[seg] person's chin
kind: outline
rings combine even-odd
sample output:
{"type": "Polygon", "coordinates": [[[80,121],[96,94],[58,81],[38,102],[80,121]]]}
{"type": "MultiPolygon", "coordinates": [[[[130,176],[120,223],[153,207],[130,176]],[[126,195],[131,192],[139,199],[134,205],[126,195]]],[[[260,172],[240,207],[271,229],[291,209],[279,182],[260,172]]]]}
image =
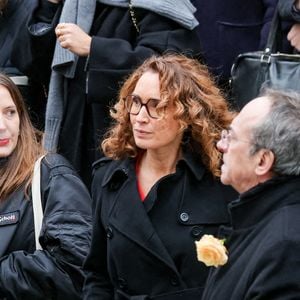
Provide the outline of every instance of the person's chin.
{"type": "Polygon", "coordinates": [[[221,175],[220,179],[223,184],[225,185],[229,185],[230,183],[228,179],[227,173],[225,169],[223,167],[221,170],[221,175]]]}

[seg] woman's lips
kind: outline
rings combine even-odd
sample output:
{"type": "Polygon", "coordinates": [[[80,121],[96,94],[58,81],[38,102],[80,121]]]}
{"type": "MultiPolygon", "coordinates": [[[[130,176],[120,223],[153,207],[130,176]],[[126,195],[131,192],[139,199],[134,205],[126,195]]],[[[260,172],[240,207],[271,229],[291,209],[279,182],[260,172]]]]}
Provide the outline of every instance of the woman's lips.
{"type": "Polygon", "coordinates": [[[146,136],[152,133],[147,131],[137,129],[133,130],[135,131],[136,136],[146,136]]]}
{"type": "Polygon", "coordinates": [[[9,139],[0,139],[0,146],[5,146],[9,143],[9,139]]]}

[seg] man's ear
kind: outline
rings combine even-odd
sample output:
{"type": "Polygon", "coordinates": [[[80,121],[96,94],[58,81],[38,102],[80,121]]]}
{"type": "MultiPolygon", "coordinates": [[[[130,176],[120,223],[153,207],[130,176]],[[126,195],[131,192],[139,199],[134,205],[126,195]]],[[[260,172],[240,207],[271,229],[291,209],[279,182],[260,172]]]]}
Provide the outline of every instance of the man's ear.
{"type": "Polygon", "coordinates": [[[256,175],[261,176],[268,174],[270,172],[271,172],[275,159],[275,155],[274,154],[271,150],[265,149],[261,149],[258,154],[259,154],[258,158],[259,160],[257,165],[255,169],[256,175]]]}

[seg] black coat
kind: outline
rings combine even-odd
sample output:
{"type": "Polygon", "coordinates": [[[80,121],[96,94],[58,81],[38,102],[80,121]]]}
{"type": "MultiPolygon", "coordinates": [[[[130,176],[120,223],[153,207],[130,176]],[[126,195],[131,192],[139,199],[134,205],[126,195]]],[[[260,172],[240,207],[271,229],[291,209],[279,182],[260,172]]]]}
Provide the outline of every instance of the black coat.
{"type": "Polygon", "coordinates": [[[190,154],[185,154],[183,159],[178,163],[176,173],[162,178],[154,185],[143,203],[140,199],[137,189],[135,170],[135,164],[133,160],[117,161],[100,161],[96,168],[93,184],[93,195],[95,203],[95,214],[91,250],[85,263],[85,268],[88,273],[84,291],[84,299],[131,299],[130,296],[137,296],[136,300],[146,299],[165,294],[161,299],[175,300],[180,299],[189,300],[200,299],[208,271],[206,267],[197,262],[194,242],[206,233],[215,234],[219,225],[228,223],[227,201],[232,200],[235,195],[232,191],[213,179],[200,162],[190,154]]]}
{"type": "MultiPolygon", "coordinates": [[[[148,57],[155,53],[162,53],[167,50],[192,54],[200,52],[198,39],[195,31],[190,31],[171,20],[144,9],[134,8],[140,32],[136,31],[128,8],[110,6],[98,3],[93,25],[89,34],[93,37],[88,63],[85,57],[79,58],[74,79],[67,80],[65,92],[66,98],[61,100],[64,104],[64,115],[58,149],[75,167],[86,182],[90,183],[91,166],[93,162],[101,156],[98,150],[99,142],[110,123],[109,114],[109,108],[115,101],[122,82],[131,71],[148,57]]],[[[59,8],[57,14],[53,11],[53,21],[49,30],[38,36],[34,35],[25,27],[16,41],[12,58],[22,71],[46,82],[49,77],[55,39],[53,30],[58,21],[59,13],[59,8]]],[[[29,20],[29,25],[45,19],[51,12],[50,7],[47,15],[42,9],[36,11],[36,15],[29,20]]]]}
{"type": "Polygon", "coordinates": [[[248,300],[252,299],[261,300],[291,300],[300,299],[300,177],[288,177],[275,179],[258,186],[242,195],[240,201],[233,202],[230,207],[233,231],[223,229],[222,237],[226,238],[226,246],[229,252],[229,260],[225,265],[211,271],[204,291],[203,300],[248,300]]]}
{"type": "Polygon", "coordinates": [[[30,199],[26,198],[22,189],[12,194],[4,201],[0,203],[0,234],[1,238],[0,247],[0,299],[11,299],[34,300],[57,299],[68,300],[81,299],[80,294],[84,276],[81,266],[89,248],[91,228],[91,201],[87,190],[69,163],[59,155],[48,155],[42,160],[41,173],[41,194],[44,213],[43,222],[40,237],[40,242],[44,251],[35,250],[35,244],[32,203],[30,199]]]}

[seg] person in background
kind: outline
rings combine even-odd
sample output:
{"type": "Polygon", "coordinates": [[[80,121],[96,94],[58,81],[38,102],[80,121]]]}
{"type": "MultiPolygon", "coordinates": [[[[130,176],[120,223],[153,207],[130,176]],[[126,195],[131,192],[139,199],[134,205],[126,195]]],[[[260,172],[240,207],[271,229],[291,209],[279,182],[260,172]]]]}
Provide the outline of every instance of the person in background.
{"type": "Polygon", "coordinates": [[[81,299],[81,290],[84,278],[84,273],[81,266],[89,248],[91,228],[91,200],[87,189],[69,163],[61,156],[57,154],[47,154],[40,144],[38,134],[31,123],[19,90],[13,82],[5,74],[0,74],[0,233],[1,237],[0,250],[0,299],[21,299],[25,300],[40,299],[81,299]],[[35,161],[44,154],[41,165],[41,198],[44,215],[39,240],[43,250],[36,250],[31,184],[35,161]]]}
{"type": "Polygon", "coordinates": [[[203,51],[204,62],[207,64],[210,70],[218,79],[218,85],[228,92],[231,67],[235,59],[240,53],[254,51],[263,50],[266,44],[270,25],[278,0],[209,0],[192,0],[193,5],[197,8],[195,15],[200,24],[196,29],[203,51]]]}
{"type": "Polygon", "coordinates": [[[245,106],[227,129],[223,131],[222,136],[217,145],[219,151],[223,153],[223,164],[221,168],[221,183],[232,186],[240,195],[239,199],[230,203],[229,208],[233,228],[223,228],[220,232],[220,237],[225,240],[225,245],[228,251],[228,261],[224,266],[211,270],[208,279],[202,300],[221,300],[228,299],[241,300],[260,299],[285,300],[300,299],[300,175],[300,95],[293,92],[286,92],[277,90],[268,90],[264,95],[251,101],[245,106]]]}
{"type": "Polygon", "coordinates": [[[279,12],[283,19],[291,20],[297,22],[293,24],[293,25],[288,33],[287,37],[292,46],[298,51],[300,51],[300,1],[298,0],[279,0],[279,12]]]}
{"type": "Polygon", "coordinates": [[[120,84],[132,69],[154,53],[162,53],[168,50],[193,55],[200,53],[200,48],[195,29],[197,22],[193,14],[195,9],[188,0],[161,1],[139,0],[99,0],[95,1],[61,0],[39,0],[38,5],[16,40],[12,58],[15,64],[25,73],[40,78],[46,85],[51,74],[51,79],[46,112],[45,145],[47,150],[57,150],[70,160],[89,187],[91,178],[91,166],[94,161],[103,155],[96,149],[110,123],[109,112],[109,104],[115,101],[120,84]],[[52,73],[50,68],[52,63],[52,73]]]}
{"type": "Polygon", "coordinates": [[[95,164],[92,192],[95,208],[91,249],[84,265],[87,277],[84,287],[84,299],[153,299],[170,300],[183,299],[187,300],[200,299],[208,271],[196,261],[194,241],[198,239],[205,233],[216,233],[219,225],[228,223],[227,202],[234,199],[235,193],[221,184],[218,179],[220,155],[214,146],[221,133],[221,128],[228,125],[233,117],[226,102],[212,80],[205,66],[194,60],[184,56],[167,54],[163,56],[154,56],[148,59],[130,75],[121,89],[118,101],[111,111],[114,122],[102,144],[102,149],[106,157],[95,164]]]}
{"type": "MultiPolygon", "coordinates": [[[[41,130],[44,128],[44,119],[43,114],[45,113],[46,103],[45,87],[40,84],[36,78],[29,78],[22,73],[11,61],[10,57],[12,50],[15,37],[18,33],[24,21],[33,10],[38,0],[0,0],[0,72],[7,74],[20,89],[32,122],[35,127],[41,130]]],[[[18,44],[18,49],[22,48],[22,44],[18,44]]]]}

